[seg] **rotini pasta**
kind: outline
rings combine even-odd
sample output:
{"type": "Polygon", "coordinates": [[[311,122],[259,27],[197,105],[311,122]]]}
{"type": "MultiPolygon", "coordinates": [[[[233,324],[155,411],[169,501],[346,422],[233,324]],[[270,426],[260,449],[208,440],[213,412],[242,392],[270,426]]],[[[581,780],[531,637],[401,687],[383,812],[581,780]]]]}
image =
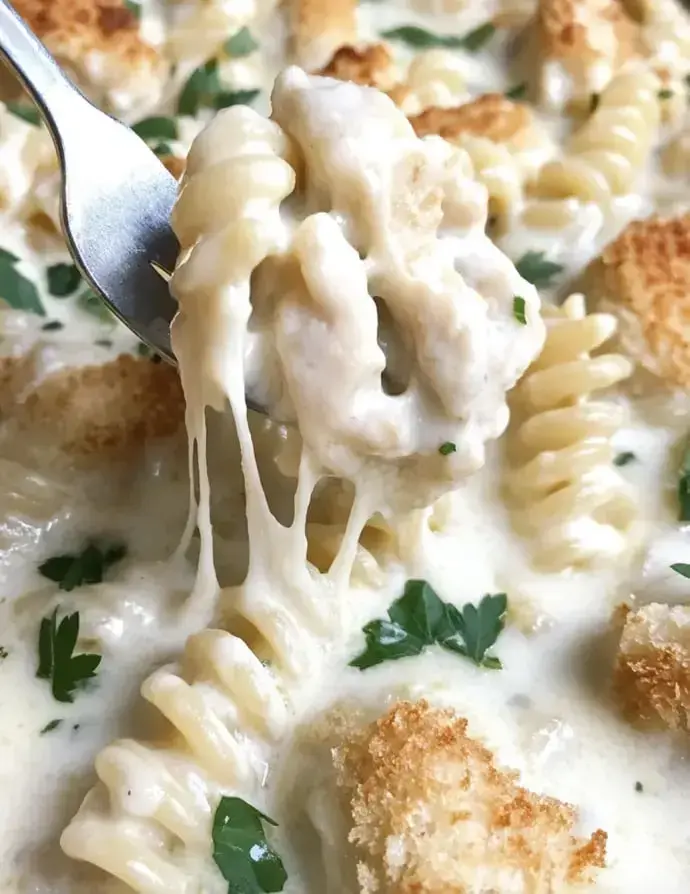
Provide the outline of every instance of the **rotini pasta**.
{"type": "Polygon", "coordinates": [[[507,477],[507,488],[515,506],[516,525],[533,540],[535,560],[539,565],[555,569],[618,557],[627,547],[636,504],[630,490],[613,466],[614,449],[610,439],[623,422],[622,410],[613,403],[591,400],[592,393],[616,384],[631,374],[632,363],[618,354],[590,354],[615,333],[615,318],[606,314],[586,314],[583,295],[572,295],[552,318],[547,318],[548,333],[544,349],[515,391],[517,419],[512,428],[512,468],[507,477]]]}
{"type": "Polygon", "coordinates": [[[400,106],[407,115],[415,115],[430,107],[449,108],[469,99],[464,59],[456,53],[441,49],[431,49],[417,55],[410,64],[404,83],[405,88],[400,106]]]}

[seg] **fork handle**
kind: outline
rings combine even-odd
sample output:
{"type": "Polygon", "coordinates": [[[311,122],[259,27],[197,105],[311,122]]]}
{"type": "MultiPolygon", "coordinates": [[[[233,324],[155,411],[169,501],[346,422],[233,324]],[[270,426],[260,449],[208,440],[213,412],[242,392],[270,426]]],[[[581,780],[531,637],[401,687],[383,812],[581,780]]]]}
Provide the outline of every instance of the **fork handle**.
{"type": "Polygon", "coordinates": [[[84,98],[62,71],[48,51],[6,0],[0,0],[0,57],[19,79],[36,104],[54,138],[59,130],[59,119],[62,108],[84,98]]]}

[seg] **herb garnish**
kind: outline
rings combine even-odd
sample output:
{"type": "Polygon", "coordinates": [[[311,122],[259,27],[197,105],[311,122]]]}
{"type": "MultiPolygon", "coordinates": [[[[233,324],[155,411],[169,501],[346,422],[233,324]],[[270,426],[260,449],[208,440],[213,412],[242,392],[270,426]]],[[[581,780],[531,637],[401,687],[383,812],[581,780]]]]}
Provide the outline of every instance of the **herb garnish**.
{"type": "Polygon", "coordinates": [[[104,322],[113,323],[115,318],[105,302],[102,300],[94,290],[87,286],[78,296],[78,303],[81,308],[104,322]]]}
{"type": "Polygon", "coordinates": [[[636,781],[634,787],[636,792],[641,793],[645,790],[644,789],[643,785],[640,781],[636,781]]]}
{"type": "Polygon", "coordinates": [[[10,101],[6,103],[6,107],[12,114],[30,124],[36,126],[40,125],[41,117],[36,107],[32,104],[28,104],[10,101]]]}
{"type": "Polygon", "coordinates": [[[211,59],[193,71],[183,88],[178,101],[178,112],[182,115],[194,116],[203,107],[213,107],[216,95],[221,91],[221,87],[218,72],[218,64],[216,59],[211,59]]]}
{"type": "Polygon", "coordinates": [[[623,467],[636,460],[636,455],[631,452],[628,451],[617,454],[613,461],[614,465],[619,467],[623,467]]]}
{"type": "Polygon", "coordinates": [[[41,620],[39,636],[39,664],[36,677],[51,680],[52,694],[57,701],[71,703],[74,699],[75,690],[82,687],[95,675],[103,657],[97,654],[87,654],[73,655],[78,638],[80,622],[78,612],[65,616],[58,625],[57,620],[58,609],[56,608],[52,615],[41,620]]]}
{"type": "Polygon", "coordinates": [[[143,119],[132,126],[132,130],[144,140],[176,140],[178,137],[178,130],[177,123],[174,118],[163,116],[154,116],[143,119]]]}
{"type": "Polygon", "coordinates": [[[456,452],[457,448],[455,443],[448,441],[441,444],[437,451],[442,455],[446,456],[456,452]]]}
{"type": "Polygon", "coordinates": [[[590,114],[594,113],[597,109],[599,105],[600,101],[600,93],[592,93],[590,99],[590,114]]]}
{"type": "Polygon", "coordinates": [[[4,249],[0,249],[0,300],[4,300],[11,308],[31,312],[41,316],[45,316],[45,311],[36,288],[34,284],[15,269],[15,264],[20,260],[14,254],[4,249]]]}
{"type": "Polygon", "coordinates": [[[47,281],[49,293],[53,296],[58,297],[67,297],[76,291],[82,282],[81,274],[74,264],[64,263],[58,263],[47,268],[47,281]]]}
{"type": "Polygon", "coordinates": [[[513,303],[513,313],[515,318],[520,324],[525,325],[527,324],[526,313],[526,304],[525,299],[519,296],[514,296],[513,303]]]}
{"type": "Polygon", "coordinates": [[[216,100],[215,108],[219,110],[225,108],[237,105],[250,105],[259,95],[261,90],[255,89],[246,90],[223,92],[219,94],[216,100]]]}
{"type": "Polygon", "coordinates": [[[79,586],[98,583],[102,582],[104,575],[111,566],[125,557],[127,548],[121,544],[102,549],[94,543],[89,543],[82,552],[75,555],[69,554],[54,556],[39,566],[39,572],[45,577],[59,584],[61,590],[70,591],[79,586]]]}
{"type": "Polygon", "coordinates": [[[389,620],[374,620],[363,627],[366,643],[366,649],[349,663],[361,671],[387,661],[419,655],[426,646],[437,644],[446,649],[469,658],[480,666],[492,669],[502,668],[500,660],[486,653],[496,641],[504,626],[504,617],[507,607],[507,598],[505,594],[484,595],[477,608],[468,602],[461,610],[449,603],[444,603],[425,580],[408,580],[402,597],[393,602],[388,611],[389,620]]]}
{"type": "Polygon", "coordinates": [[[42,325],[41,328],[42,331],[56,331],[60,330],[64,328],[64,324],[58,320],[51,320],[42,325]]]}
{"type": "Polygon", "coordinates": [[[658,93],[658,97],[660,100],[664,100],[672,98],[674,94],[673,90],[667,88],[663,88],[658,93]]]}
{"type": "Polygon", "coordinates": [[[212,828],[213,858],[223,877],[229,883],[228,894],[256,894],[282,891],[288,878],[282,860],[266,839],[263,821],[276,827],[277,823],[240,798],[223,796],[215,813],[212,828]]]}
{"type": "Polygon", "coordinates": [[[8,650],[4,647],[0,645],[0,660],[3,660],[7,658],[9,654],[8,650]]]}
{"type": "Polygon", "coordinates": [[[524,98],[527,92],[528,88],[527,82],[522,82],[511,88],[505,92],[506,98],[513,99],[519,99],[524,98]]]}
{"type": "Polygon", "coordinates": [[[536,286],[549,287],[554,276],[563,271],[563,266],[545,259],[545,252],[539,251],[527,251],[516,263],[516,268],[519,274],[529,282],[536,286]]]}
{"type": "Polygon", "coordinates": [[[55,719],[50,722],[43,728],[40,731],[40,735],[43,735],[53,731],[63,723],[62,719],[55,719]]]}
{"type": "Polygon", "coordinates": [[[234,58],[241,58],[249,55],[257,49],[259,45],[247,27],[243,27],[227,40],[224,45],[224,49],[227,54],[234,58]]]}
{"type": "Polygon", "coordinates": [[[417,26],[403,26],[383,32],[382,37],[392,40],[398,40],[412,47],[419,48],[439,47],[455,49],[464,49],[474,52],[480,49],[489,41],[496,31],[495,27],[492,22],[487,22],[461,37],[452,35],[439,35],[417,26]]]}
{"type": "Polygon", "coordinates": [[[679,472],[678,496],[680,508],[679,515],[679,521],[690,521],[690,442],[685,447],[684,453],[679,472]]]}
{"type": "Polygon", "coordinates": [[[141,5],[133,0],[124,0],[124,6],[138,21],[141,16],[141,5]]]}
{"type": "Polygon", "coordinates": [[[686,578],[690,578],[690,564],[682,563],[677,563],[670,566],[673,571],[686,578]]]}

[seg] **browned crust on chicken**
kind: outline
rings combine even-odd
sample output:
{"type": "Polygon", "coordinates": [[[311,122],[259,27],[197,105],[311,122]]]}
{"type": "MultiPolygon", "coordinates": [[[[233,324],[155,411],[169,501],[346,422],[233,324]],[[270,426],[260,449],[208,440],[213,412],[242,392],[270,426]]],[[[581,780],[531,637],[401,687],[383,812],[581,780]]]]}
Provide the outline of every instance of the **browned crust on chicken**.
{"type": "Polygon", "coordinates": [[[351,735],[333,751],[339,786],[349,800],[352,824],[349,837],[356,850],[361,891],[396,894],[463,894],[475,888],[479,876],[487,890],[499,890],[498,881],[506,877],[523,882],[520,890],[531,891],[548,879],[548,890],[564,894],[592,883],[593,871],[605,865],[606,833],[600,830],[587,839],[572,834],[578,813],[572,806],[520,787],[515,772],[496,767],[491,751],[467,735],[467,722],[448,710],[432,708],[426,701],[397,703],[382,719],[351,735]]]}
{"type": "Polygon", "coordinates": [[[386,46],[380,43],[366,46],[360,49],[354,46],[348,45],[341,46],[333,55],[327,64],[317,73],[321,75],[366,86],[379,87],[388,83],[390,79],[393,61],[390,53],[386,46]]]}
{"type": "Polygon", "coordinates": [[[625,714],[632,722],[684,731],[690,731],[690,607],[652,604],[635,611],[628,612],[622,632],[614,674],[614,686],[625,714]]]}
{"type": "Polygon", "coordinates": [[[354,42],[357,36],[356,19],[357,0],[288,0],[288,15],[294,56],[297,62],[310,69],[321,67],[337,47],[354,42]]]}
{"type": "Polygon", "coordinates": [[[607,247],[592,268],[592,297],[601,308],[616,314],[620,320],[619,337],[623,349],[646,369],[672,386],[690,387],[690,214],[674,219],[651,218],[631,223],[614,242],[607,247]]]}
{"type": "Polygon", "coordinates": [[[532,114],[525,105],[511,101],[501,94],[491,93],[479,97],[458,107],[452,108],[432,107],[409,119],[416,134],[421,137],[431,134],[439,135],[452,142],[464,133],[484,137],[498,143],[504,143],[513,140],[530,127],[533,121],[532,114]]]}

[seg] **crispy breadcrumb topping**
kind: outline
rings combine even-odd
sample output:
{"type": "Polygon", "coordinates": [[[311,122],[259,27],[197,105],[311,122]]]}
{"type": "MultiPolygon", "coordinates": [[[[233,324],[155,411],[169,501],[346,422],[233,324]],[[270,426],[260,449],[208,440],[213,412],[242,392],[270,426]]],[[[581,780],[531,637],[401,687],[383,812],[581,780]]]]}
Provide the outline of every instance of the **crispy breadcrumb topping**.
{"type": "Polygon", "coordinates": [[[501,94],[491,92],[455,108],[442,108],[432,107],[409,119],[417,135],[421,137],[431,134],[440,135],[451,142],[462,134],[481,136],[499,143],[509,142],[531,126],[534,117],[525,105],[511,101],[501,94]]]}
{"type": "Polygon", "coordinates": [[[550,797],[538,795],[518,785],[516,772],[496,767],[491,751],[467,735],[467,722],[447,709],[432,708],[426,701],[398,703],[381,719],[353,734],[333,752],[339,787],[349,796],[352,824],[349,838],[358,854],[358,875],[361,891],[395,894],[518,894],[566,894],[592,882],[594,871],[605,865],[606,833],[598,829],[589,839],[572,834],[578,816],[575,808],[550,797]]]}
{"type": "Polygon", "coordinates": [[[161,157],[161,160],[164,166],[175,179],[180,180],[184,173],[186,166],[186,159],[173,155],[166,155],[161,157]]]}
{"type": "Polygon", "coordinates": [[[602,308],[616,314],[620,320],[619,334],[622,348],[643,367],[672,386],[690,387],[690,214],[674,219],[651,218],[633,222],[603,252],[600,259],[593,267],[593,297],[602,308]]]}
{"type": "Polygon", "coordinates": [[[629,720],[647,725],[686,731],[690,730],[690,607],[650,604],[636,611],[629,611],[626,616],[621,636],[614,674],[614,686],[624,712],[629,720]]]}
{"type": "Polygon", "coordinates": [[[629,17],[620,0],[539,0],[537,22],[541,41],[545,56],[550,59],[560,59],[577,65],[590,64],[593,58],[604,56],[618,66],[638,52],[639,26],[629,17]]]}
{"type": "Polygon", "coordinates": [[[393,68],[393,59],[388,49],[383,43],[368,45],[360,49],[354,46],[346,45],[339,47],[329,61],[317,74],[367,86],[377,87],[390,86],[393,68]]]}

